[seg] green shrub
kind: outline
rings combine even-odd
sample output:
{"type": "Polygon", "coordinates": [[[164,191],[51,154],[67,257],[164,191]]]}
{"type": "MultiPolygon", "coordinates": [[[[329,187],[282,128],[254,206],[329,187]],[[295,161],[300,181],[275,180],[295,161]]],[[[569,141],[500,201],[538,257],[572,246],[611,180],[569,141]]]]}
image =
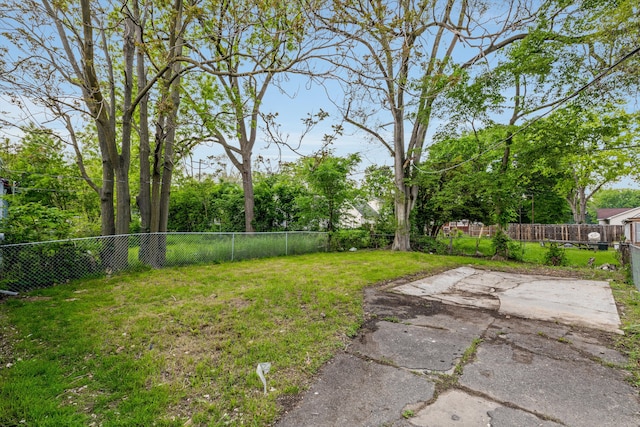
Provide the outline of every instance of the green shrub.
{"type": "Polygon", "coordinates": [[[370,234],[368,231],[360,229],[345,229],[332,232],[329,236],[329,242],[330,250],[334,251],[337,250],[347,250],[353,247],[360,249],[363,248],[368,248],[370,245],[370,234]]]}
{"type": "Polygon", "coordinates": [[[524,261],[524,244],[520,242],[511,240],[508,243],[508,258],[512,260],[519,261],[524,261]]]}
{"type": "Polygon", "coordinates": [[[509,243],[511,240],[503,230],[499,228],[496,233],[492,239],[492,246],[494,255],[500,256],[506,259],[508,258],[509,248],[509,243]]]}
{"type": "Polygon", "coordinates": [[[507,234],[502,229],[498,229],[492,240],[492,247],[494,252],[494,256],[496,256],[517,261],[522,261],[524,258],[524,248],[520,243],[509,238],[507,234]]]}
{"type": "Polygon", "coordinates": [[[411,246],[414,250],[426,253],[438,254],[442,255],[448,253],[448,248],[447,244],[442,241],[440,241],[433,237],[427,236],[421,235],[423,236],[412,237],[411,242],[411,246]]]}
{"type": "Polygon", "coordinates": [[[92,276],[101,271],[100,261],[97,254],[75,245],[71,242],[52,242],[47,244],[3,247],[2,256],[0,288],[5,288],[11,291],[20,291],[53,285],[84,277],[92,276]]]}
{"type": "Polygon", "coordinates": [[[565,249],[556,243],[551,243],[545,255],[544,260],[544,265],[559,266],[564,266],[568,264],[568,262],[565,249]]]}

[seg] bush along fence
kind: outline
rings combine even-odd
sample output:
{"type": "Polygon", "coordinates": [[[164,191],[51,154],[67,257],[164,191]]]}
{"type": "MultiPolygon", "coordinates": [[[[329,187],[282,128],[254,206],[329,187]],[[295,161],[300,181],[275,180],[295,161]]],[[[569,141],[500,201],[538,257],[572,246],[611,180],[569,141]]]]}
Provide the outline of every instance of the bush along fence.
{"type": "Polygon", "coordinates": [[[280,232],[276,233],[159,233],[107,236],[22,244],[0,245],[0,293],[11,294],[69,282],[75,279],[104,276],[115,272],[147,266],[155,268],[208,263],[212,263],[328,251],[328,233],[302,232],[280,232]]]}

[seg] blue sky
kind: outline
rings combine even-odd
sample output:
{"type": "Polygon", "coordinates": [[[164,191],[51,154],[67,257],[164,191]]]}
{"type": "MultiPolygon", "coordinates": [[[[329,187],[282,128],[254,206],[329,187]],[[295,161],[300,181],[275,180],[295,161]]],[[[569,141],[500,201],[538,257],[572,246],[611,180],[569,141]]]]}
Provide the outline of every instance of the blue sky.
{"type": "MultiPolygon", "coordinates": [[[[270,87],[263,105],[263,112],[278,112],[283,132],[289,135],[291,144],[295,145],[304,127],[301,121],[306,115],[316,113],[321,109],[330,113],[329,119],[306,136],[299,152],[306,155],[311,154],[320,148],[323,134],[330,131],[330,125],[340,122],[337,108],[327,98],[327,93],[340,100],[340,89],[336,86],[325,89],[317,85],[308,87],[306,78],[292,76],[285,85],[290,96],[279,93],[276,87],[270,87]]],[[[336,155],[344,155],[352,153],[360,153],[362,160],[360,171],[370,164],[391,165],[393,160],[386,149],[380,143],[372,142],[360,131],[346,124],[344,135],[338,138],[332,145],[336,155]]],[[[0,110],[9,110],[11,119],[24,124],[31,119],[39,123],[60,128],[55,122],[47,122],[47,116],[42,109],[31,105],[27,116],[19,112],[0,96],[0,110]]],[[[291,161],[298,159],[298,155],[285,148],[281,152],[274,146],[265,149],[267,142],[264,136],[259,135],[254,151],[254,158],[260,155],[274,162],[278,160],[291,161]]],[[[195,163],[210,156],[222,154],[223,150],[217,146],[200,146],[194,152],[193,159],[195,163]]],[[[7,134],[12,140],[20,136],[19,132],[15,129],[0,129],[0,137],[7,134]]],[[[435,120],[428,132],[426,146],[430,146],[430,140],[438,124],[435,120]]],[[[638,184],[628,180],[619,185],[640,188],[638,184]]],[[[462,50],[466,54],[472,55],[476,52],[462,50]]],[[[28,100],[24,100],[25,105],[29,106],[28,100]]],[[[503,123],[507,120],[498,120],[503,123]]]]}

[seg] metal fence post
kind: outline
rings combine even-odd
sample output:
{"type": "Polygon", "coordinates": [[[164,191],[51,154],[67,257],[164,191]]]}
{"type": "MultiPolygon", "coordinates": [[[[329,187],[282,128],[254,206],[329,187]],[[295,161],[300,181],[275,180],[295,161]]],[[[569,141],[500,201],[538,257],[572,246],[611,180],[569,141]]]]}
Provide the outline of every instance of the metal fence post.
{"type": "Polygon", "coordinates": [[[285,232],[285,255],[288,255],[288,232],[285,232]]]}

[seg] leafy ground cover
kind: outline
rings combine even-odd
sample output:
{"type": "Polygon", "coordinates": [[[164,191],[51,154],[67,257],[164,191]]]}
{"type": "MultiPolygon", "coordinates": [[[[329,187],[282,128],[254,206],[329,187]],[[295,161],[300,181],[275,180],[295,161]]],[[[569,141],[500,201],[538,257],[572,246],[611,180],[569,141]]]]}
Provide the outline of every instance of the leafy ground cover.
{"type": "MultiPolygon", "coordinates": [[[[362,290],[365,286],[408,275],[425,275],[462,265],[475,264],[497,269],[514,268],[524,271],[536,269],[533,265],[493,262],[482,259],[382,251],[336,252],[224,264],[181,267],[135,272],[106,278],[74,282],[3,301],[0,308],[0,425],[61,426],[97,426],[268,425],[278,417],[283,404],[291,400],[308,385],[317,369],[355,335],[363,319],[362,290]],[[269,392],[266,396],[255,368],[260,362],[271,362],[272,368],[266,376],[269,392]]],[[[640,327],[640,301],[637,291],[619,283],[615,290],[625,307],[625,327],[632,332],[640,327]]],[[[620,345],[637,353],[638,334],[620,345]]],[[[604,277],[602,271],[584,270],[586,275],[604,277]]]]}

